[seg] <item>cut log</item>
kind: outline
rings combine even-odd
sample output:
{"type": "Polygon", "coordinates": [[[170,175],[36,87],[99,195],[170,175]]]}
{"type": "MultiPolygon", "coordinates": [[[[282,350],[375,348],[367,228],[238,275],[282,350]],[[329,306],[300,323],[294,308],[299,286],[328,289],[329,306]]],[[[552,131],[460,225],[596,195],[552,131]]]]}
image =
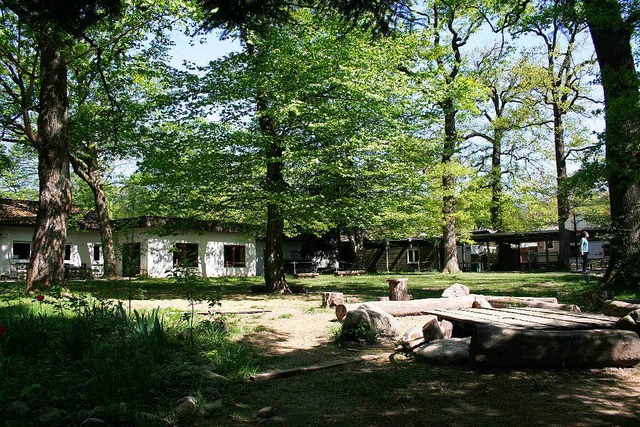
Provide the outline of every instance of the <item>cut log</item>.
{"type": "Polygon", "coordinates": [[[632,302],[609,300],[604,302],[602,309],[603,314],[611,316],[623,317],[633,311],[640,309],[640,303],[632,302]]]}
{"type": "Polygon", "coordinates": [[[474,301],[472,308],[495,308],[482,296],[477,296],[474,301]]]}
{"type": "MultiPolygon", "coordinates": [[[[428,310],[438,309],[447,310],[452,309],[471,308],[475,299],[474,295],[465,297],[451,298],[433,298],[404,301],[375,301],[366,303],[376,307],[396,317],[424,315],[428,310]]],[[[341,321],[346,315],[347,311],[357,308],[364,303],[358,303],[356,304],[344,304],[336,306],[336,317],[341,321]]]]}
{"type": "Polygon", "coordinates": [[[389,300],[394,301],[407,301],[411,299],[408,293],[408,278],[393,278],[391,279],[387,279],[389,290],[389,300]]]}
{"type": "Polygon", "coordinates": [[[322,303],[321,307],[333,307],[339,304],[344,304],[344,298],[343,293],[337,292],[322,292],[322,303]]]}
{"type": "Polygon", "coordinates": [[[432,341],[444,338],[444,334],[436,317],[434,316],[426,322],[422,329],[424,340],[426,342],[432,341]]]}
{"type": "Polygon", "coordinates": [[[298,273],[294,274],[294,278],[316,278],[320,276],[320,274],[318,273],[312,272],[314,273],[298,273]]]}
{"type": "Polygon", "coordinates": [[[501,296],[489,296],[479,295],[495,308],[504,308],[522,303],[533,302],[540,302],[547,303],[558,304],[558,300],[554,297],[523,297],[501,296]]]}
{"type": "Polygon", "coordinates": [[[336,276],[358,276],[362,274],[366,274],[364,270],[346,270],[344,271],[337,271],[333,274],[336,276]]]}
{"type": "Polygon", "coordinates": [[[445,319],[444,319],[440,321],[440,328],[444,335],[444,339],[448,339],[452,338],[453,332],[453,323],[445,319]]]}
{"type": "Polygon", "coordinates": [[[572,312],[581,312],[580,308],[574,304],[558,304],[556,298],[540,298],[518,297],[510,297],[478,296],[477,301],[483,298],[494,308],[502,308],[525,307],[539,308],[561,310],[572,312]]]}
{"type": "Polygon", "coordinates": [[[640,362],[640,338],[634,332],[613,329],[569,330],[541,330],[506,328],[490,325],[477,325],[472,337],[470,359],[478,367],[528,368],[555,367],[632,367],[640,362]]]}
{"type": "Polygon", "coordinates": [[[276,370],[269,372],[259,374],[251,375],[250,378],[251,381],[259,381],[292,376],[305,372],[314,371],[334,367],[357,362],[374,360],[383,356],[381,355],[364,355],[358,357],[343,359],[331,362],[289,369],[280,370],[276,370]]]}

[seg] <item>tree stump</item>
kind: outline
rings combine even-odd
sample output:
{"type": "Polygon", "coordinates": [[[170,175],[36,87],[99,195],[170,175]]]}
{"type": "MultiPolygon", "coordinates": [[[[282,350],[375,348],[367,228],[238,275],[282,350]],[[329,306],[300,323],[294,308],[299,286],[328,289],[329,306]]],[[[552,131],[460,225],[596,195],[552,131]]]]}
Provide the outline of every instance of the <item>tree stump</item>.
{"type": "Polygon", "coordinates": [[[432,316],[432,318],[428,320],[422,328],[424,340],[426,342],[442,339],[444,338],[444,335],[436,316],[432,316]]]}
{"type": "Polygon", "coordinates": [[[322,292],[322,303],[321,307],[335,307],[333,306],[344,304],[343,293],[337,292],[322,292]]]}
{"type": "Polygon", "coordinates": [[[394,279],[387,279],[389,286],[389,299],[392,301],[407,301],[411,299],[408,293],[408,278],[396,278],[394,279]]]}

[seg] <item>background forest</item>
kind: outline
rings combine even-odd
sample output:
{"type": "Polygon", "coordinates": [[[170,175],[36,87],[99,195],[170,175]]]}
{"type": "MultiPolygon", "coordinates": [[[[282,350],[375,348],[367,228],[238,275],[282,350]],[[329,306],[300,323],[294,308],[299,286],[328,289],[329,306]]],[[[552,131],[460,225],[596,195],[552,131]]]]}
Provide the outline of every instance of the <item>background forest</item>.
{"type": "MultiPolygon", "coordinates": [[[[278,247],[284,235],[342,233],[357,246],[364,239],[417,236],[444,237],[446,271],[458,272],[455,245],[475,229],[514,231],[559,227],[561,239],[560,259],[569,262],[570,217],[576,216],[593,226],[612,227],[609,194],[612,170],[620,165],[605,156],[603,80],[592,40],[596,26],[616,24],[588,1],[431,1],[329,2],[324,6],[310,2],[238,2],[125,0],[112,10],[105,2],[75,1],[77,20],[64,20],[38,2],[1,1],[0,110],[2,130],[0,190],[1,197],[43,199],[47,142],[65,139],[46,138],[46,69],[58,55],[63,58],[67,98],[69,164],[73,170],[67,204],[97,210],[105,240],[110,219],[149,215],[185,217],[248,224],[267,239],[267,285],[276,290],[286,289],[278,247]],[[238,50],[202,64],[172,65],[176,33],[185,32],[195,46],[211,30],[237,43],[238,50]]],[[[630,46],[635,42],[638,8],[636,1],[605,1],[625,23],[630,46]]],[[[28,281],[46,285],[52,280],[37,276],[37,263],[28,281]]],[[[64,147],[54,157],[63,158],[64,147]]]]}

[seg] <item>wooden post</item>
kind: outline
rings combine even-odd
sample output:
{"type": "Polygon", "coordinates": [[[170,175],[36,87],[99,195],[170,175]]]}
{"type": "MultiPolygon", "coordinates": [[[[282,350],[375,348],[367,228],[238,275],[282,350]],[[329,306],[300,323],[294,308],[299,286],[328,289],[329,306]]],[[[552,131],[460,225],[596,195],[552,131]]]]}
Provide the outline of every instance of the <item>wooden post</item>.
{"type": "Polygon", "coordinates": [[[406,301],[410,300],[408,292],[408,278],[396,278],[394,279],[387,279],[389,286],[389,299],[392,301],[406,301]]]}

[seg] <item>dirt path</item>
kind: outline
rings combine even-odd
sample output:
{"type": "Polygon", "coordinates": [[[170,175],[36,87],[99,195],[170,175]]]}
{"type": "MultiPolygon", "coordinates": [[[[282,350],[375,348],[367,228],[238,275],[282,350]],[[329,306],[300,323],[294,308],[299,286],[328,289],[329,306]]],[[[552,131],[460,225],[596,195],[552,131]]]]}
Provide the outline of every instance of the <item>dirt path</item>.
{"type": "MultiPolygon", "coordinates": [[[[353,364],[292,377],[255,383],[237,383],[225,390],[229,404],[225,408],[225,416],[219,418],[214,425],[254,425],[257,420],[253,417],[261,407],[271,406],[293,426],[357,425],[366,426],[464,426],[468,425],[613,426],[640,426],[640,368],[624,369],[564,370],[530,370],[522,371],[492,370],[478,371],[465,367],[437,367],[405,360],[393,364],[385,356],[375,361],[353,364]]],[[[249,310],[267,310],[259,314],[240,314],[229,316],[245,330],[242,341],[257,348],[266,358],[262,366],[264,370],[297,367],[362,354],[380,353],[386,355],[391,352],[391,346],[361,347],[339,348],[332,342],[335,332],[339,327],[332,309],[320,308],[320,294],[278,297],[256,296],[241,300],[223,301],[218,309],[225,312],[249,310]]],[[[190,309],[189,303],[184,300],[132,301],[132,307],[190,309]]],[[[422,317],[398,318],[404,329],[425,323],[422,317]]],[[[208,311],[206,302],[195,305],[195,311],[208,311]]]]}

